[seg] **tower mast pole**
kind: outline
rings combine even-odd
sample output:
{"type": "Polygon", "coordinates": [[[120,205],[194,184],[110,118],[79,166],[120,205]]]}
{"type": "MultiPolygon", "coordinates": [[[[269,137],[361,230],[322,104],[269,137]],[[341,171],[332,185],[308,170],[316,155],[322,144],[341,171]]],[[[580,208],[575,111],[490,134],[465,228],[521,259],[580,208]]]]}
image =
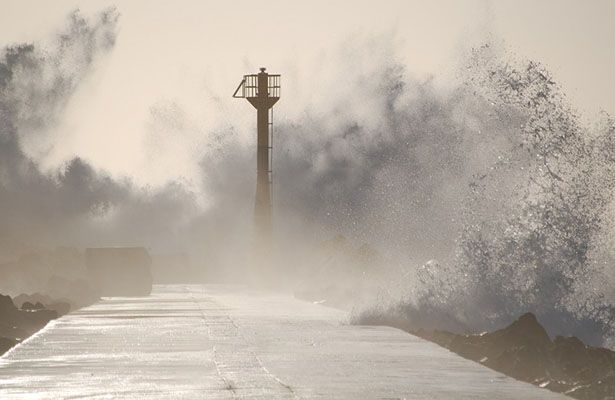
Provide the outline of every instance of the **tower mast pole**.
{"type": "Polygon", "coordinates": [[[266,68],[260,68],[259,74],[246,75],[232,97],[245,98],[257,109],[257,171],[256,192],[254,210],[254,254],[256,262],[265,266],[271,265],[271,258],[273,242],[272,198],[272,177],[270,177],[272,166],[271,162],[272,138],[269,131],[273,124],[270,120],[270,110],[279,99],[280,95],[280,75],[271,75],[266,72],[266,68]]]}
{"type": "Polygon", "coordinates": [[[261,71],[258,75],[257,110],[257,183],[255,203],[255,245],[257,248],[257,253],[265,260],[271,255],[272,235],[271,190],[271,182],[269,178],[270,153],[269,132],[269,109],[273,106],[271,105],[268,90],[268,75],[262,67],[261,71]]]}

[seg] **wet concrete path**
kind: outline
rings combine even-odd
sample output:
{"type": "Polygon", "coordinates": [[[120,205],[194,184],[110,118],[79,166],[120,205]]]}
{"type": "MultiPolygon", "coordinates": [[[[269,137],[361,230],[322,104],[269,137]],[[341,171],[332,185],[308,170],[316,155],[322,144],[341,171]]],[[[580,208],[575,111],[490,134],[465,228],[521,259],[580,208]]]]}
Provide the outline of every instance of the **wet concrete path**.
{"type": "Polygon", "coordinates": [[[345,312],[301,301],[285,295],[255,291],[242,287],[207,285],[167,285],[155,287],[151,296],[140,298],[108,298],[96,304],[60,318],[0,359],[0,399],[64,399],[81,398],[104,399],[158,398],[207,399],[490,399],[561,399],[565,397],[514,380],[457,356],[438,346],[393,328],[349,326],[345,312]]]}

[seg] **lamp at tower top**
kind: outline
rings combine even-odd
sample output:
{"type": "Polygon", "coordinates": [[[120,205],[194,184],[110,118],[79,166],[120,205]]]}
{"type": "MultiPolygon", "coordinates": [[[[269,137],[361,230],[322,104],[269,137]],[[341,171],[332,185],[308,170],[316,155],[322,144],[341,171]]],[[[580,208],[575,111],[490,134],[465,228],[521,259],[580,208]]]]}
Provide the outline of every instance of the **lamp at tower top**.
{"type": "Polygon", "coordinates": [[[273,106],[280,97],[281,86],[280,85],[280,74],[268,74],[265,67],[260,67],[260,73],[256,74],[244,75],[243,79],[232,96],[235,98],[246,98],[251,104],[257,108],[261,105],[260,101],[258,106],[252,99],[268,99],[263,106],[269,108],[273,106]]]}

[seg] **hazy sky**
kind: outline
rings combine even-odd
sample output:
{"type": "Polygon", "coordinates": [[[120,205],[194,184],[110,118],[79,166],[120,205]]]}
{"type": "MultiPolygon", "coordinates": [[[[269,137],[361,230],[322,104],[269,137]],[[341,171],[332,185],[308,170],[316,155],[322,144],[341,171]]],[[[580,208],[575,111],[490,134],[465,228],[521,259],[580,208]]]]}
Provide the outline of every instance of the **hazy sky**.
{"type": "Polygon", "coordinates": [[[445,87],[453,80],[464,53],[488,40],[503,41],[512,53],[543,62],[561,85],[573,104],[589,116],[603,109],[615,115],[615,46],[615,2],[610,0],[578,1],[559,0],[545,1],[330,1],[154,1],[58,0],[54,1],[2,0],[0,19],[0,40],[3,45],[22,42],[43,42],[65,26],[66,15],[78,7],[86,17],[109,6],[115,6],[121,15],[117,43],[111,54],[99,63],[94,73],[71,100],[53,151],[40,156],[43,167],[53,168],[76,154],[116,176],[130,175],[138,182],[156,184],[172,179],[193,177],[198,167],[189,154],[208,150],[203,137],[234,127],[245,135],[251,134],[254,126],[254,114],[248,104],[230,97],[243,74],[257,72],[259,66],[267,66],[270,72],[283,74],[282,100],[276,108],[276,119],[291,119],[313,104],[317,104],[344,81],[319,69],[321,63],[350,46],[371,43],[376,47],[391,46],[387,51],[364,55],[365,59],[393,54],[406,65],[407,73],[424,79],[432,75],[438,84],[445,87]],[[181,138],[167,138],[164,131],[156,132],[156,110],[174,108],[183,116],[181,121],[170,121],[182,125],[181,138]],[[151,164],[152,148],[158,162],[151,164]]]}

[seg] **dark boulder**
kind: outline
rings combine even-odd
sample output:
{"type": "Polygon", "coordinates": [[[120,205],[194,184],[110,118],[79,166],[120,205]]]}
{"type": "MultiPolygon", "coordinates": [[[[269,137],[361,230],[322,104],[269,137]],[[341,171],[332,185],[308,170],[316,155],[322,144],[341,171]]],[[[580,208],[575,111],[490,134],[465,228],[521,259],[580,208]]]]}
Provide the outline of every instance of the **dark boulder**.
{"type": "Polygon", "coordinates": [[[532,381],[549,375],[550,363],[548,353],[553,343],[551,341],[546,331],[532,313],[526,313],[507,327],[493,332],[480,335],[460,335],[454,338],[449,346],[450,350],[466,358],[472,359],[503,373],[521,380],[532,381]]]}
{"type": "Polygon", "coordinates": [[[609,376],[594,382],[586,383],[580,383],[576,385],[571,389],[565,392],[564,393],[571,397],[582,400],[615,400],[615,376],[609,376]]]}
{"type": "Polygon", "coordinates": [[[13,301],[10,296],[6,295],[1,295],[0,293],[0,320],[3,316],[7,315],[11,315],[17,312],[18,311],[13,302],[13,301]]]}
{"type": "Polygon", "coordinates": [[[18,341],[17,340],[3,337],[0,337],[0,355],[4,354],[7,351],[18,343],[18,341]]]}
{"type": "Polygon", "coordinates": [[[42,309],[43,310],[21,311],[18,315],[16,322],[16,326],[20,327],[31,333],[33,333],[37,331],[46,325],[50,321],[54,319],[58,318],[58,313],[52,310],[42,309]]]}
{"type": "MultiPolygon", "coordinates": [[[[30,295],[25,294],[21,294],[15,297],[13,300],[16,306],[20,307],[21,310],[31,311],[33,310],[46,309],[56,311],[59,317],[70,312],[73,306],[69,300],[62,299],[58,300],[52,298],[52,297],[38,293],[35,293],[30,295]]],[[[93,297],[91,303],[96,301],[99,297],[93,297]]],[[[73,308],[79,308],[77,306],[73,308]]]]}
{"type": "Polygon", "coordinates": [[[36,304],[34,303],[48,304],[53,301],[51,297],[46,295],[41,294],[37,292],[29,295],[23,293],[13,298],[13,301],[16,306],[21,309],[25,309],[24,308],[25,303],[36,304]]]}
{"type": "Polygon", "coordinates": [[[556,336],[552,342],[546,331],[532,313],[523,315],[509,326],[493,332],[479,335],[459,335],[447,332],[418,330],[412,333],[437,343],[466,358],[473,360],[502,373],[520,380],[527,381],[556,392],[564,393],[571,397],[583,400],[615,400],[615,352],[608,349],[588,346],[574,336],[570,337],[556,336]]]}
{"type": "Polygon", "coordinates": [[[34,305],[30,304],[30,309],[26,303],[26,310],[18,310],[13,303],[11,297],[0,295],[0,325],[7,327],[13,327],[33,332],[48,323],[49,321],[58,317],[58,313],[52,310],[45,309],[40,302],[34,305]]]}
{"type": "Polygon", "coordinates": [[[45,307],[41,302],[37,302],[34,304],[28,301],[27,301],[22,304],[21,309],[22,310],[30,311],[39,310],[45,309],[45,307]]]}
{"type": "Polygon", "coordinates": [[[590,379],[592,374],[590,366],[591,357],[585,344],[579,339],[575,337],[570,337],[556,336],[551,354],[552,359],[560,368],[559,374],[568,377],[578,377],[583,380],[590,379]]]}
{"type": "Polygon", "coordinates": [[[24,329],[11,325],[10,326],[0,322],[0,337],[8,338],[13,339],[19,341],[26,339],[31,334],[24,329]]]}
{"type": "Polygon", "coordinates": [[[26,305],[27,310],[19,310],[14,304],[12,299],[8,296],[0,295],[0,335],[2,338],[0,345],[0,355],[20,341],[28,337],[46,325],[49,321],[58,317],[58,313],[52,310],[44,309],[41,303],[26,305]]]}

